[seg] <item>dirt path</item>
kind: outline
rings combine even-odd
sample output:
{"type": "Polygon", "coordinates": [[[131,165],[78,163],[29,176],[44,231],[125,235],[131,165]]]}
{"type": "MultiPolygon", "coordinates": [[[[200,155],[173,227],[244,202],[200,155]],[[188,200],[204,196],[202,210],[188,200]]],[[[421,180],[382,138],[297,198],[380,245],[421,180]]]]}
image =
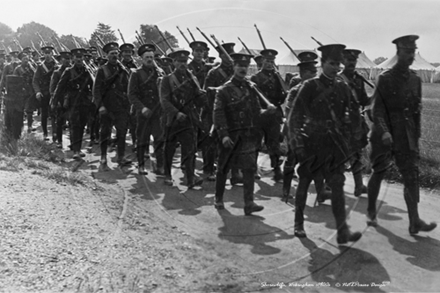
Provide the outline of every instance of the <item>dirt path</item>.
{"type": "MultiPolygon", "coordinates": [[[[97,145],[78,169],[91,179],[83,186],[62,185],[45,179],[28,169],[18,173],[0,171],[0,215],[2,224],[0,246],[0,292],[282,292],[297,292],[303,289],[307,292],[437,292],[440,287],[440,230],[414,237],[409,236],[406,209],[404,205],[401,186],[392,184],[385,185],[380,196],[379,228],[365,228],[366,197],[358,199],[352,195],[353,183],[348,173],[346,186],[347,208],[351,211],[349,222],[353,230],[363,231],[363,239],[351,246],[338,247],[329,202],[313,208],[315,197],[312,188],[308,201],[306,227],[308,238],[301,240],[293,236],[293,205],[280,202],[281,184],[273,183],[265,155],[260,157],[263,178],[256,183],[256,201],[265,206],[265,210],[256,216],[247,217],[243,215],[242,187],[228,185],[225,200],[226,210],[219,212],[213,208],[214,183],[205,183],[202,190],[187,190],[182,184],[182,176],[176,159],[174,176],[176,187],[167,187],[153,174],[138,176],[134,167],[118,170],[114,162],[110,163],[111,171],[104,173],[97,172],[99,153],[97,145]]],[[[440,206],[439,194],[423,192],[420,208],[421,214],[426,220],[435,220],[440,206]]],[[[66,160],[70,161],[70,153],[66,151],[66,160]]],[[[112,152],[109,157],[113,159],[116,153],[112,152]]]]}

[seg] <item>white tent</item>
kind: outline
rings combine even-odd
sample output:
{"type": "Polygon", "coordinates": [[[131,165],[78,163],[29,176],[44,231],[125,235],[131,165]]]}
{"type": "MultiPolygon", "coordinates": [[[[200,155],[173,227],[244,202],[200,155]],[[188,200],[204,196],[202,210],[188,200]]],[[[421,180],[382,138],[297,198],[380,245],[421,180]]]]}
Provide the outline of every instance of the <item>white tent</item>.
{"type": "Polygon", "coordinates": [[[364,52],[361,52],[358,57],[358,58],[356,66],[356,70],[363,75],[364,75],[364,77],[368,79],[372,79],[372,76],[373,70],[376,66],[376,64],[368,58],[364,52]]]}
{"type": "MultiPolygon", "coordinates": [[[[413,63],[410,67],[412,70],[416,71],[417,75],[421,78],[423,83],[433,83],[436,71],[436,68],[427,61],[418,53],[415,55],[415,59],[413,63]]],[[[383,71],[387,69],[392,68],[397,62],[397,55],[394,55],[393,57],[386,60],[380,64],[374,69],[373,78],[376,79],[379,74],[383,71]]]]}

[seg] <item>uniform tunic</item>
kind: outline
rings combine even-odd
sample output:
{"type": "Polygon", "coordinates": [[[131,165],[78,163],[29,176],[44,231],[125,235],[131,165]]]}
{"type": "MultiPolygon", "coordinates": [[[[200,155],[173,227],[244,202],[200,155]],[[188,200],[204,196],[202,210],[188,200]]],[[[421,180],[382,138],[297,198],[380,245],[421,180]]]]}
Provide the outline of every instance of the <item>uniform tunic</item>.
{"type": "Polygon", "coordinates": [[[36,69],[33,79],[33,86],[35,93],[42,93],[42,97],[40,101],[41,113],[41,122],[43,130],[44,135],[47,135],[47,120],[49,116],[49,104],[51,96],[50,95],[50,83],[52,75],[55,69],[55,63],[52,59],[49,61],[45,61],[39,64],[36,69]]]}

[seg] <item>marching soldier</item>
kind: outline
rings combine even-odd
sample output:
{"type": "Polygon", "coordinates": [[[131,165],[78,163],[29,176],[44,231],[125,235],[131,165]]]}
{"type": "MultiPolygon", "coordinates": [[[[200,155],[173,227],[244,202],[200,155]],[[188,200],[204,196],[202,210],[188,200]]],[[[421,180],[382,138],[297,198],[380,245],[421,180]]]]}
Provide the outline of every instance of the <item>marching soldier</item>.
{"type": "Polygon", "coordinates": [[[281,83],[284,82],[277,73],[275,67],[275,58],[278,53],[276,50],[270,49],[265,49],[260,52],[263,58],[261,70],[257,73],[251,76],[251,81],[253,81],[262,92],[267,99],[279,109],[272,115],[268,115],[262,125],[262,129],[264,134],[264,141],[268,150],[271,162],[271,166],[274,171],[274,180],[278,181],[282,179],[283,175],[280,168],[281,163],[280,158],[281,154],[280,145],[281,123],[282,123],[283,113],[281,106],[284,102],[286,97],[286,94],[281,83]]]}
{"type": "Polygon", "coordinates": [[[207,51],[208,47],[206,43],[201,41],[194,41],[189,44],[192,50],[193,60],[188,64],[188,68],[196,77],[202,89],[208,72],[211,68],[211,66],[208,66],[206,62],[203,59],[204,52],[207,51]]]}
{"type": "Polygon", "coordinates": [[[71,130],[71,146],[74,159],[79,159],[86,156],[81,150],[85,127],[87,123],[92,97],[92,90],[93,84],[92,77],[85,67],[83,57],[86,51],[82,48],[76,48],[71,50],[73,64],[74,65],[65,69],[57,86],[53,97],[54,101],[63,101],[63,107],[67,112],[71,130]]]}
{"type": "Polygon", "coordinates": [[[368,225],[377,226],[377,220],[376,201],[380,190],[380,186],[386,170],[390,167],[393,158],[403,178],[404,184],[404,196],[408,211],[409,221],[409,233],[413,235],[419,232],[429,232],[436,228],[436,223],[428,224],[421,219],[418,212],[419,192],[418,170],[419,154],[419,141],[421,134],[421,79],[409,68],[415,57],[417,35],[409,35],[392,40],[397,47],[397,63],[390,69],[384,72],[379,76],[377,86],[373,98],[373,105],[372,109],[373,123],[370,139],[372,148],[371,155],[371,160],[373,167],[373,173],[368,184],[368,225]]]}
{"type": "Polygon", "coordinates": [[[154,147],[156,159],[156,164],[155,173],[158,175],[164,175],[164,137],[163,112],[160,102],[158,84],[164,73],[154,62],[154,56],[155,46],[150,44],[143,44],[138,49],[138,54],[142,59],[143,64],[131,74],[128,89],[128,98],[135,112],[137,123],[136,122],[137,142],[138,172],[140,175],[148,173],[145,163],[144,155],[149,143],[151,134],[154,140],[154,147]]]}
{"type": "MultiPolygon", "coordinates": [[[[51,98],[50,93],[50,83],[52,75],[55,69],[55,61],[52,54],[54,48],[50,46],[46,46],[41,48],[44,55],[44,59],[37,67],[35,74],[33,78],[33,86],[36,93],[36,99],[39,101],[41,109],[41,125],[42,127],[44,140],[49,140],[48,135],[47,125],[47,121],[49,116],[49,103],[51,98]]],[[[53,136],[53,140],[55,143],[55,127],[52,127],[53,136]]]]}
{"type": "Polygon", "coordinates": [[[215,128],[219,136],[219,154],[217,174],[216,179],[215,208],[219,210],[224,209],[223,195],[224,195],[226,179],[229,170],[234,167],[242,170],[244,187],[243,191],[245,204],[244,209],[245,215],[261,211],[264,207],[256,204],[254,201],[254,173],[256,169],[257,155],[257,148],[260,136],[258,127],[260,116],[265,112],[269,113],[277,111],[273,105],[267,106],[267,110],[263,110],[260,104],[259,97],[254,84],[245,78],[247,73],[252,55],[236,53],[230,55],[234,61],[233,72],[233,77],[223,85],[219,89],[216,95],[214,107],[214,122],[215,128]]]}
{"type": "MultiPolygon", "coordinates": [[[[234,72],[233,64],[227,55],[223,53],[219,47],[215,47],[219,55],[221,60],[220,64],[209,71],[204,84],[204,88],[207,92],[207,105],[202,110],[201,116],[203,124],[206,129],[211,129],[213,122],[212,118],[214,105],[215,96],[217,88],[221,86],[231,78],[234,72]]],[[[216,179],[214,165],[216,156],[215,139],[214,137],[207,138],[202,151],[203,157],[203,171],[208,180],[212,181],[216,179]]],[[[240,174],[239,169],[233,167],[231,170],[231,176],[230,181],[232,185],[243,183],[243,178],[240,174]]],[[[234,53],[234,49],[235,43],[225,43],[220,45],[222,46],[228,54],[234,53]]]]}
{"type": "Polygon", "coordinates": [[[55,121],[52,121],[52,125],[55,126],[55,136],[56,140],[55,140],[57,148],[62,148],[62,140],[63,128],[65,121],[65,111],[63,107],[64,97],[59,97],[59,100],[55,100],[55,91],[58,84],[60,80],[62,75],[67,68],[71,66],[71,52],[60,52],[60,59],[61,67],[54,71],[52,75],[49,88],[51,97],[50,103],[51,109],[55,114],[55,121]]]}
{"type": "Polygon", "coordinates": [[[304,82],[293,104],[289,128],[289,136],[291,145],[300,164],[298,171],[300,179],[296,192],[295,205],[295,225],[294,232],[297,237],[307,237],[304,228],[304,212],[309,184],[316,174],[322,174],[332,189],[332,209],[336,222],[338,244],[343,244],[349,241],[357,241],[363,235],[359,232],[350,232],[346,222],[345,198],[343,188],[345,179],[344,175],[345,164],[349,159],[350,152],[349,145],[349,140],[351,133],[349,116],[351,93],[349,87],[342,81],[336,78],[342,57],[342,52],[345,46],[338,44],[322,46],[318,48],[322,53],[321,63],[323,72],[319,77],[313,78],[304,82]]]}
{"type": "Polygon", "coordinates": [[[101,151],[101,159],[99,171],[108,171],[107,158],[107,150],[111,135],[111,131],[114,124],[116,129],[117,151],[117,162],[120,167],[131,164],[131,161],[125,158],[125,142],[128,124],[130,106],[127,95],[128,81],[130,71],[121,64],[118,59],[119,49],[119,45],[115,42],[110,42],[103,47],[104,52],[107,54],[108,62],[98,69],[93,90],[93,95],[95,104],[99,111],[101,123],[100,139],[101,151]]]}
{"type": "MultiPolygon", "coordinates": [[[[6,54],[4,50],[0,50],[0,82],[1,82],[5,66],[6,66],[5,60],[6,56],[6,54]]],[[[0,88],[0,111],[1,111],[3,103],[4,93],[3,89],[0,88]]]]}
{"type": "Polygon", "coordinates": [[[190,53],[185,50],[179,50],[170,54],[170,57],[174,59],[174,65],[175,69],[172,74],[165,76],[162,80],[160,86],[160,99],[163,110],[166,116],[165,147],[165,185],[173,185],[171,174],[172,161],[178,141],[181,144],[182,162],[185,166],[185,170],[188,188],[192,188],[196,185],[200,185],[203,180],[194,175],[194,170],[195,156],[197,144],[197,134],[200,124],[197,109],[206,103],[206,97],[205,93],[199,86],[197,80],[188,69],[187,61],[190,53]]]}
{"type": "Polygon", "coordinates": [[[360,50],[352,49],[345,49],[343,52],[343,59],[344,71],[338,76],[348,84],[352,92],[353,97],[351,100],[351,113],[350,117],[353,128],[353,134],[351,144],[352,149],[351,168],[355,183],[354,195],[358,197],[363,193],[367,193],[367,187],[363,184],[362,173],[364,167],[361,162],[362,152],[363,148],[368,144],[368,139],[367,137],[369,130],[364,117],[361,113],[361,110],[369,104],[370,100],[365,90],[364,81],[359,74],[355,71],[358,57],[361,52],[360,50]]]}

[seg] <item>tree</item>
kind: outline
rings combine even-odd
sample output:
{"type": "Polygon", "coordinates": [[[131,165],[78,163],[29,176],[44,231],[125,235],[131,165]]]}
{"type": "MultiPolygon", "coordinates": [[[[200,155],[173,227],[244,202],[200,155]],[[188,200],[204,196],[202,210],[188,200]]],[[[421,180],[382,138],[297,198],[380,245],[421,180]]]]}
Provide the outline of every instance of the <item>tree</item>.
{"type": "Polygon", "coordinates": [[[38,49],[43,45],[40,38],[37,33],[40,34],[47,45],[54,45],[53,36],[57,36],[57,33],[53,30],[45,25],[34,22],[29,22],[31,23],[25,24],[17,29],[16,37],[22,47],[32,47],[32,41],[35,45],[36,49],[38,49]]]}
{"type": "MultiPolygon", "coordinates": [[[[165,52],[170,49],[169,48],[165,41],[163,40],[155,26],[146,24],[147,25],[140,25],[140,32],[139,32],[145,42],[149,43],[153,43],[153,41],[165,52]]],[[[178,48],[178,41],[176,37],[167,31],[161,31],[167,40],[173,48],[178,48]]]]}
{"type": "Polygon", "coordinates": [[[388,59],[384,57],[380,57],[376,58],[373,62],[377,65],[378,65],[385,61],[386,60],[388,59]]]}
{"type": "Polygon", "coordinates": [[[112,30],[110,25],[107,25],[103,23],[98,23],[97,29],[91,34],[91,37],[89,43],[93,46],[97,46],[101,47],[102,46],[101,42],[98,41],[98,36],[104,43],[105,44],[111,42],[117,42],[118,40],[114,30],[112,30]]]}
{"type": "MultiPolygon", "coordinates": [[[[14,34],[14,32],[9,26],[5,24],[0,22],[0,42],[1,42],[6,45],[8,43],[10,43],[14,34]]],[[[0,49],[3,49],[3,47],[1,44],[0,49]]]]}

